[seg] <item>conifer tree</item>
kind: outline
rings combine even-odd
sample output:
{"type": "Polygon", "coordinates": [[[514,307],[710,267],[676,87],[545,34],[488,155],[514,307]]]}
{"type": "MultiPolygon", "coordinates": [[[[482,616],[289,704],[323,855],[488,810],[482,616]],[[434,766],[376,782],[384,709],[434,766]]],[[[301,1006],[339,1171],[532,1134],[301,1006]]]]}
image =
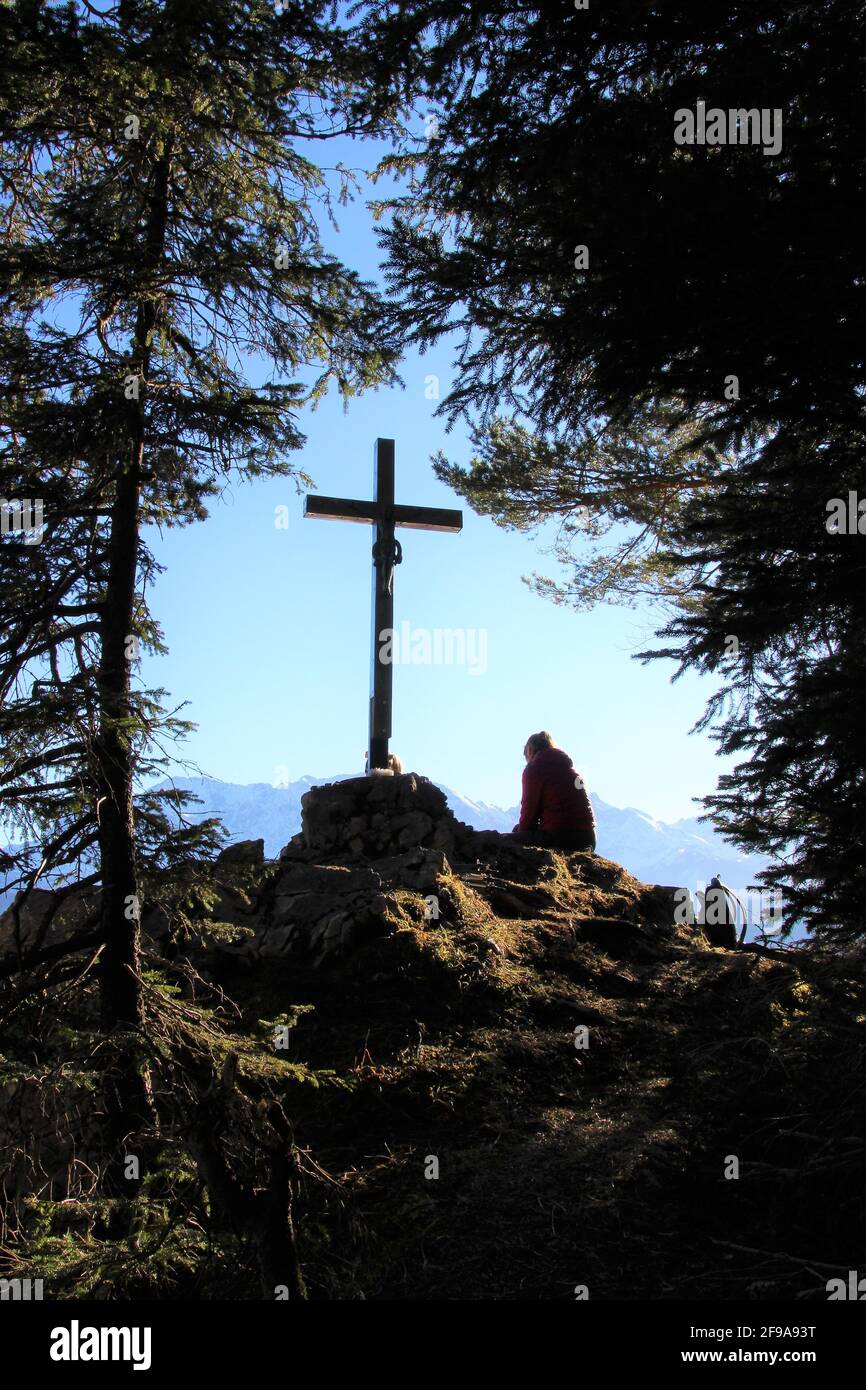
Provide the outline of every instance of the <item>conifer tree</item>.
{"type": "MultiPolygon", "coordinates": [[[[335,384],[344,397],[391,378],[394,356],[379,332],[380,304],[372,289],[322,247],[318,226],[333,192],[314,155],[331,137],[384,132],[395,116],[373,55],[316,0],[276,6],[263,0],[123,0],[102,11],[85,4],[0,10],[7,82],[0,120],[2,132],[2,477],[4,496],[42,498],[46,528],[39,544],[3,537],[4,605],[0,672],[5,689],[2,815],[29,834],[24,871],[59,869],[86,861],[85,876],[101,883],[101,985],[103,1026],[140,1025],[139,953],[140,867],[136,852],[133,786],[161,724],[159,693],[138,690],[133,671],[142,646],[160,646],[144,593],[153,564],[141,535],[145,524],[181,525],[206,517],[206,503],[230,475],[291,474],[291,453],[303,443],[297,410],[335,384]]],[[[349,196],[348,172],[335,194],[349,196]]]]}
{"type": "Polygon", "coordinates": [[[549,517],[561,521],[559,555],[574,566],[565,584],[540,583],[554,598],[580,604],[649,592],[675,604],[660,653],[723,680],[706,716],[726,752],[750,754],[706,802],[727,834],[751,849],[781,857],[773,880],[785,884],[787,923],[804,919],[825,932],[862,933],[863,751],[859,710],[864,698],[857,534],[827,534],[827,503],[864,489],[855,465],[864,436],[864,155],[855,129],[863,103],[866,14],[848,0],[756,0],[710,8],[679,0],[516,6],[506,0],[479,8],[442,0],[378,4],[370,23],[379,43],[412,65],[429,103],[426,138],[404,146],[386,165],[413,178],[384,234],[395,298],[394,318],[408,340],[427,350],[458,333],[454,381],[440,409],[450,420],[465,412],[475,424],[476,455],[467,467],[439,458],[438,472],[501,524],[530,526],[549,517]],[[613,523],[612,548],[587,560],[572,542],[602,537],[613,523]]]}

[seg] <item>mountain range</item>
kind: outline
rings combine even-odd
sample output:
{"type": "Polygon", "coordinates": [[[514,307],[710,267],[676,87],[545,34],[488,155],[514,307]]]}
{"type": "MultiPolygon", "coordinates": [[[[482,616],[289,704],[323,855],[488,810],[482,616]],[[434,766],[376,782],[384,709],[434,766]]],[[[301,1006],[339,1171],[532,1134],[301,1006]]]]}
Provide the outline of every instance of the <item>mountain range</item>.
{"type": "MultiPolygon", "coordinates": [[[[621,864],[642,882],[689,886],[693,892],[716,874],[738,892],[754,882],[757,872],[768,865],[766,859],[744,855],[714,832],[711,826],[690,817],[668,824],[638,809],[613,807],[593,794],[591,798],[597,822],[598,853],[621,864]]],[[[233,840],[264,838],[266,856],[273,859],[301,826],[301,797],[310,787],[356,774],[344,774],[327,778],[308,775],[280,787],[265,783],[235,784],[208,778],[177,778],[170,784],[199,796],[202,804],[191,809],[196,816],[219,815],[233,840]]],[[[456,817],[474,828],[510,832],[519,818],[519,807],[503,808],[470,798],[438,782],[456,817]]]]}

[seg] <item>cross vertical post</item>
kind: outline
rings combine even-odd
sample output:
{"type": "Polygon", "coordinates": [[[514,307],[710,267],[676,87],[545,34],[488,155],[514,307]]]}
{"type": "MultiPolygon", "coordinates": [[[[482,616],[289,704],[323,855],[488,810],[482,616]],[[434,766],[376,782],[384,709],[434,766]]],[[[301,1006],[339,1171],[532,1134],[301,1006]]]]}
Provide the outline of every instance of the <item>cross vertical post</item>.
{"type": "Polygon", "coordinates": [[[394,440],[380,438],[375,442],[375,500],[381,511],[375,525],[375,538],[373,550],[372,615],[372,637],[369,724],[369,768],[387,768],[390,738],[392,729],[393,663],[380,660],[383,632],[393,629],[394,600],[393,591],[393,568],[400,554],[395,536],[394,506],[395,492],[394,469],[394,440]]]}

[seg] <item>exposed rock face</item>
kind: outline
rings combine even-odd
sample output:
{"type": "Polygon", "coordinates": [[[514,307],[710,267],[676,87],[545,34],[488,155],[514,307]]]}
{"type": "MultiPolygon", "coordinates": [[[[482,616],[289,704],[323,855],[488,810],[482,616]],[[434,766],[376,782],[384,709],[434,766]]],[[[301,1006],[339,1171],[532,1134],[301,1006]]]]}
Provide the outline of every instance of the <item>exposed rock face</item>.
{"type": "MultiPolygon", "coordinates": [[[[215,862],[213,880],[220,901],[213,911],[214,920],[240,928],[233,942],[224,931],[216,949],[243,958],[289,958],[303,965],[321,966],[360,948],[369,940],[409,927],[433,930],[447,925],[480,931],[497,918],[555,922],[616,949],[639,933],[673,932],[675,889],[642,886],[619,866],[591,853],[557,851],[523,845],[493,831],[476,832],[455,819],[442,792],[425,777],[406,775],[363,777],[312,788],[302,799],[302,831],[283,850],[277,864],[265,865],[262,840],[249,840],[224,849],[215,862]],[[238,898],[220,878],[220,865],[246,871],[247,888],[238,898]]],[[[54,894],[44,892],[23,915],[22,946],[42,944],[40,927],[54,894]]],[[[172,933],[166,912],[144,903],[142,933],[157,944],[172,933]]],[[[85,904],[65,905],[48,933],[53,940],[80,920],[85,904]]],[[[11,908],[0,919],[0,954],[14,948],[11,908]]],[[[94,907],[99,898],[97,889],[86,906],[94,907]]],[[[205,920],[200,940],[208,940],[205,920]]]]}
{"type": "Polygon", "coordinates": [[[264,838],[260,839],[240,841],[225,847],[219,854],[217,860],[217,864],[236,863],[254,865],[264,865],[264,838]]]}
{"type": "Polygon", "coordinates": [[[242,956],[291,957],[316,966],[341,956],[375,937],[420,924],[431,930],[445,924],[479,928],[495,917],[539,919],[561,915],[573,902],[576,918],[616,918],[610,924],[614,937],[640,930],[640,925],[665,930],[673,927],[674,889],[644,888],[616,865],[588,853],[561,853],[520,844],[495,832],[476,832],[455,819],[441,791],[424,777],[408,774],[391,777],[365,777],[312,788],[302,799],[302,831],[281,852],[278,872],[259,901],[254,935],[236,948],[242,956]]]}
{"type": "Polygon", "coordinates": [[[314,865],[297,863],[288,865],[274,884],[263,928],[249,945],[255,954],[265,956],[284,955],[296,950],[312,956],[314,963],[333,952],[344,951],[365,927],[371,932],[386,917],[387,905],[380,876],[369,867],[353,869],[335,865],[314,865]]]}
{"type": "Polygon", "coordinates": [[[289,956],[319,966],[326,958],[341,955],[372,937],[388,934],[410,919],[416,926],[432,914],[427,902],[428,896],[438,914],[440,902],[451,903],[455,896],[452,872],[442,852],[420,847],[361,866],[310,862],[309,852],[296,845],[285,852],[279,872],[260,901],[257,931],[237,948],[241,954],[266,957],[289,956]]]}
{"type": "Polygon", "coordinates": [[[15,910],[21,895],[0,914],[0,954],[17,952],[18,948],[24,953],[39,949],[46,944],[65,941],[87,927],[98,912],[100,892],[98,888],[76,889],[61,898],[59,894],[49,889],[34,888],[31,892],[23,909],[15,910]]]}

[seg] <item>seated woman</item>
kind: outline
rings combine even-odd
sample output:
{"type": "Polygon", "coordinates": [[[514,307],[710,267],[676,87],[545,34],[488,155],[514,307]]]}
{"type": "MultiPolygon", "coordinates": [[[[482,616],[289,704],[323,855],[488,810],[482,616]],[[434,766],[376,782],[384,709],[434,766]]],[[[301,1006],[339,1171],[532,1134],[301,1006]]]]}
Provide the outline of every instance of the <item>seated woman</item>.
{"type": "Polygon", "coordinates": [[[556,748],[549,733],[543,731],[530,736],[524,748],[526,763],[523,773],[520,821],[513,831],[514,838],[524,843],[554,848],[595,851],[596,839],[594,813],[582,777],[576,772],[571,759],[563,750],[556,748]]]}

